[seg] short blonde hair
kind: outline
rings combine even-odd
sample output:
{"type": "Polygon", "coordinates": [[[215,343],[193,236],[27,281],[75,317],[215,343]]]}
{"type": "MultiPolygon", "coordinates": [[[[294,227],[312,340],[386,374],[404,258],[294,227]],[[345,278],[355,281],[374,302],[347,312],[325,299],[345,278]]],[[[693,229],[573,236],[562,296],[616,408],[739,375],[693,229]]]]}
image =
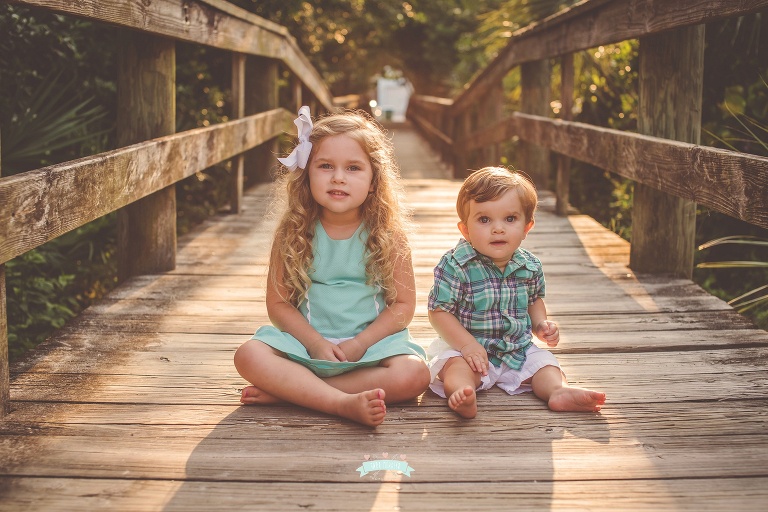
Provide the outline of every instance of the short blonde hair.
{"type": "Polygon", "coordinates": [[[471,200],[480,203],[496,199],[509,190],[514,190],[518,192],[526,222],[532,222],[538,201],[537,191],[530,178],[520,171],[513,171],[500,167],[485,167],[472,173],[464,182],[458,194],[456,206],[457,212],[462,222],[466,224],[469,216],[469,207],[471,200]]]}

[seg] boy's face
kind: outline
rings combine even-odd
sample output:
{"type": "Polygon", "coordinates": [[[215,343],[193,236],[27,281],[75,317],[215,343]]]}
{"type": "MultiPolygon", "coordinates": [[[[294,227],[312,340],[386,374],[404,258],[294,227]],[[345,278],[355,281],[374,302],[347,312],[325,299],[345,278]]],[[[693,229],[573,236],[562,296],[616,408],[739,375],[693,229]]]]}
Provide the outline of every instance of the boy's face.
{"type": "Polygon", "coordinates": [[[474,247],[476,251],[488,257],[503,271],[514,253],[520,246],[534,224],[533,220],[526,222],[518,192],[514,190],[510,190],[493,200],[479,203],[473,200],[469,204],[469,215],[466,223],[459,221],[458,227],[464,238],[474,247]]]}

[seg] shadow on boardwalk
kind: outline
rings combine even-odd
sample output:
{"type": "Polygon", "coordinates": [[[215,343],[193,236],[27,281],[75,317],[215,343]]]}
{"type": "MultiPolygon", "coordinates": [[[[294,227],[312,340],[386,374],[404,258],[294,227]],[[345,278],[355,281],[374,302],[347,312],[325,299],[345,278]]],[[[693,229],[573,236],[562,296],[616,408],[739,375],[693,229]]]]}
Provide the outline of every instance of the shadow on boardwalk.
{"type": "MultiPolygon", "coordinates": [[[[552,197],[544,192],[537,223],[525,245],[544,260],[550,314],[561,326],[562,341],[555,351],[572,383],[607,391],[609,400],[602,414],[552,413],[533,395],[510,397],[496,390],[480,394],[477,420],[460,420],[430,391],[411,403],[390,406],[386,422],[375,430],[292,406],[240,407],[237,392],[245,384],[231,365],[235,348],[267,321],[263,285],[273,221],[264,215],[268,202],[267,185],[247,193],[244,215],[213,218],[182,239],[177,270],[163,275],[135,277],[92,308],[48,344],[45,351],[15,371],[12,384],[12,414],[0,424],[0,510],[442,510],[579,509],[602,510],[764,510],[768,497],[768,336],[689,281],[635,275],[626,268],[628,244],[584,216],[555,217],[552,197]],[[402,460],[415,470],[409,476],[392,471],[357,472],[365,460],[402,460]]],[[[394,135],[418,229],[412,239],[419,305],[410,330],[425,346],[434,335],[426,317],[426,298],[435,261],[458,240],[454,203],[459,184],[427,173],[447,171],[425,150],[405,150],[400,130],[394,135]],[[408,154],[427,162],[414,166],[408,154]]]]}

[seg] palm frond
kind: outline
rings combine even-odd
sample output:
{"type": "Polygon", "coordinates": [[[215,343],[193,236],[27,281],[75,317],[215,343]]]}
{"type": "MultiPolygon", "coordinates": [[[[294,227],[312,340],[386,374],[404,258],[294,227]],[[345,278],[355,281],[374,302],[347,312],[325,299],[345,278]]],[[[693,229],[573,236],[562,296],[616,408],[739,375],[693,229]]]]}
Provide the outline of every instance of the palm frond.
{"type": "Polygon", "coordinates": [[[719,238],[702,244],[698,247],[700,251],[714,246],[726,244],[739,244],[759,246],[768,246],[768,240],[763,239],[755,236],[743,235],[736,235],[719,238]]]}
{"type": "Polygon", "coordinates": [[[93,106],[94,98],[80,99],[78,93],[78,84],[75,78],[64,79],[62,71],[52,71],[41,80],[37,88],[30,97],[17,99],[18,113],[3,126],[2,160],[5,174],[13,174],[29,166],[35,166],[53,152],[100,137],[110,130],[96,128],[108,113],[101,105],[93,106]]]}

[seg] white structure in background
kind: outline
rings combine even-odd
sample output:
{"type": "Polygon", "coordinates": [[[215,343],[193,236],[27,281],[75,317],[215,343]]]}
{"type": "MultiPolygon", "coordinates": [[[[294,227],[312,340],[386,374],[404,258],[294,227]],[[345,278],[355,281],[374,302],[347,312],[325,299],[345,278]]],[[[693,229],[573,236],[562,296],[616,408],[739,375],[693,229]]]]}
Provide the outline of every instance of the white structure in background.
{"type": "Polygon", "coordinates": [[[410,96],[413,92],[413,88],[409,81],[404,78],[393,79],[381,78],[377,78],[377,100],[376,105],[373,111],[377,118],[382,118],[386,121],[402,122],[405,121],[405,116],[410,96]]]}

